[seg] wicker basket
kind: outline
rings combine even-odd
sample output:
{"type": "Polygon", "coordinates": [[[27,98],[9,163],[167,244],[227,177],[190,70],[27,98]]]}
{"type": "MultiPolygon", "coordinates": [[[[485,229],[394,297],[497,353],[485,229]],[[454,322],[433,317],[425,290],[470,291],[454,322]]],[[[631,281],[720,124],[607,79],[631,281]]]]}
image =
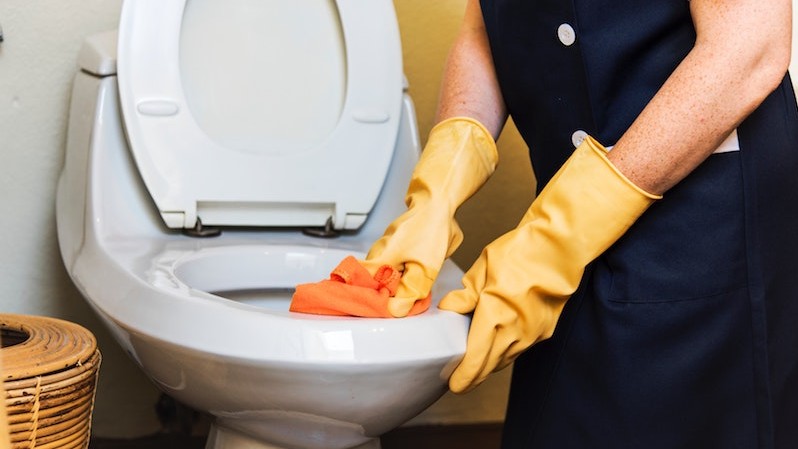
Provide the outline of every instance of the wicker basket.
{"type": "Polygon", "coordinates": [[[0,314],[2,372],[5,390],[5,404],[12,449],[55,449],[88,448],[95,390],[101,358],[94,336],[86,329],[76,324],[54,318],[18,315],[0,314]]]}

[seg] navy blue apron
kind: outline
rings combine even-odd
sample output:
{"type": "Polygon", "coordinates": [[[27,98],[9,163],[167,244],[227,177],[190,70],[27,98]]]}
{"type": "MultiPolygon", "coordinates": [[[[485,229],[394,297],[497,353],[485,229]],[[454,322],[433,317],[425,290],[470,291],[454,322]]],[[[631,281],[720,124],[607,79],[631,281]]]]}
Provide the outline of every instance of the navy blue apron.
{"type": "MultiPolygon", "coordinates": [[[[785,80],[738,129],[741,151],[714,154],[647,211],[631,229],[588,269],[578,291],[568,302],[553,337],[529,349],[515,363],[503,438],[503,448],[614,449],[794,449],[798,446],[798,111],[789,78],[785,80]]],[[[581,131],[592,135],[607,146],[615,143],[693,46],[695,37],[687,0],[482,0],[482,9],[502,93],[509,110],[529,148],[539,191],[570,155],[581,131]]]]}

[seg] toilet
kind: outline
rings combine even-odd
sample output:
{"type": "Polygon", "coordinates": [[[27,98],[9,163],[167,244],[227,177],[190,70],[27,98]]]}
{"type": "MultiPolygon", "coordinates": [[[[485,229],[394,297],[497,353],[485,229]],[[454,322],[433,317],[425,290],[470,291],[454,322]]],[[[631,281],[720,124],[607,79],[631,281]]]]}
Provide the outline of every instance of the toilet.
{"type": "Polygon", "coordinates": [[[395,320],[307,315],[287,311],[294,285],[321,280],[347,255],[361,257],[404,208],[403,196],[420,150],[415,115],[403,75],[398,28],[391,0],[164,0],[153,2],[129,0],[123,4],[118,30],[89,37],[80,52],[72,94],[66,156],[57,191],[57,229],[62,258],[71,279],[117,340],[159,389],[180,401],[214,417],[206,448],[298,448],[313,449],[380,448],[379,436],[422,412],[445,392],[448,377],[464,353],[469,317],[437,309],[436,302],[448,291],[459,288],[462,271],[447,260],[433,289],[433,307],[419,315],[395,320]]]}

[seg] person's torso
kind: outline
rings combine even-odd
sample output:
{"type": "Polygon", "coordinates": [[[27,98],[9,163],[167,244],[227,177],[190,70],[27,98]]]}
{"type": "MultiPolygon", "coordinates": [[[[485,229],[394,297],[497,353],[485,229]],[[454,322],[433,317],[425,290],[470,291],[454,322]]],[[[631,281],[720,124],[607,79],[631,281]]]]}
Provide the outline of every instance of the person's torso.
{"type": "Polygon", "coordinates": [[[687,0],[658,0],[644,2],[635,0],[577,0],[566,2],[555,0],[481,0],[482,11],[502,92],[510,114],[530,149],[539,189],[549,180],[585,135],[589,134],[606,146],[614,145],[692,47],[696,39],[687,0]]]}

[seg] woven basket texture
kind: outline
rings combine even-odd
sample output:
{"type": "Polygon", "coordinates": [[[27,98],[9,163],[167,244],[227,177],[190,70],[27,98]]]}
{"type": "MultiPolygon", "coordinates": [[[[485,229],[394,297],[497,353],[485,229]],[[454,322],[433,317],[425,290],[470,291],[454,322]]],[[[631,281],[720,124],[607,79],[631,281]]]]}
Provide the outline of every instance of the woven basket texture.
{"type": "Polygon", "coordinates": [[[11,449],[88,448],[94,399],[101,358],[94,335],[86,329],[74,323],[49,317],[5,314],[0,314],[2,377],[5,390],[5,401],[11,449]]]}

